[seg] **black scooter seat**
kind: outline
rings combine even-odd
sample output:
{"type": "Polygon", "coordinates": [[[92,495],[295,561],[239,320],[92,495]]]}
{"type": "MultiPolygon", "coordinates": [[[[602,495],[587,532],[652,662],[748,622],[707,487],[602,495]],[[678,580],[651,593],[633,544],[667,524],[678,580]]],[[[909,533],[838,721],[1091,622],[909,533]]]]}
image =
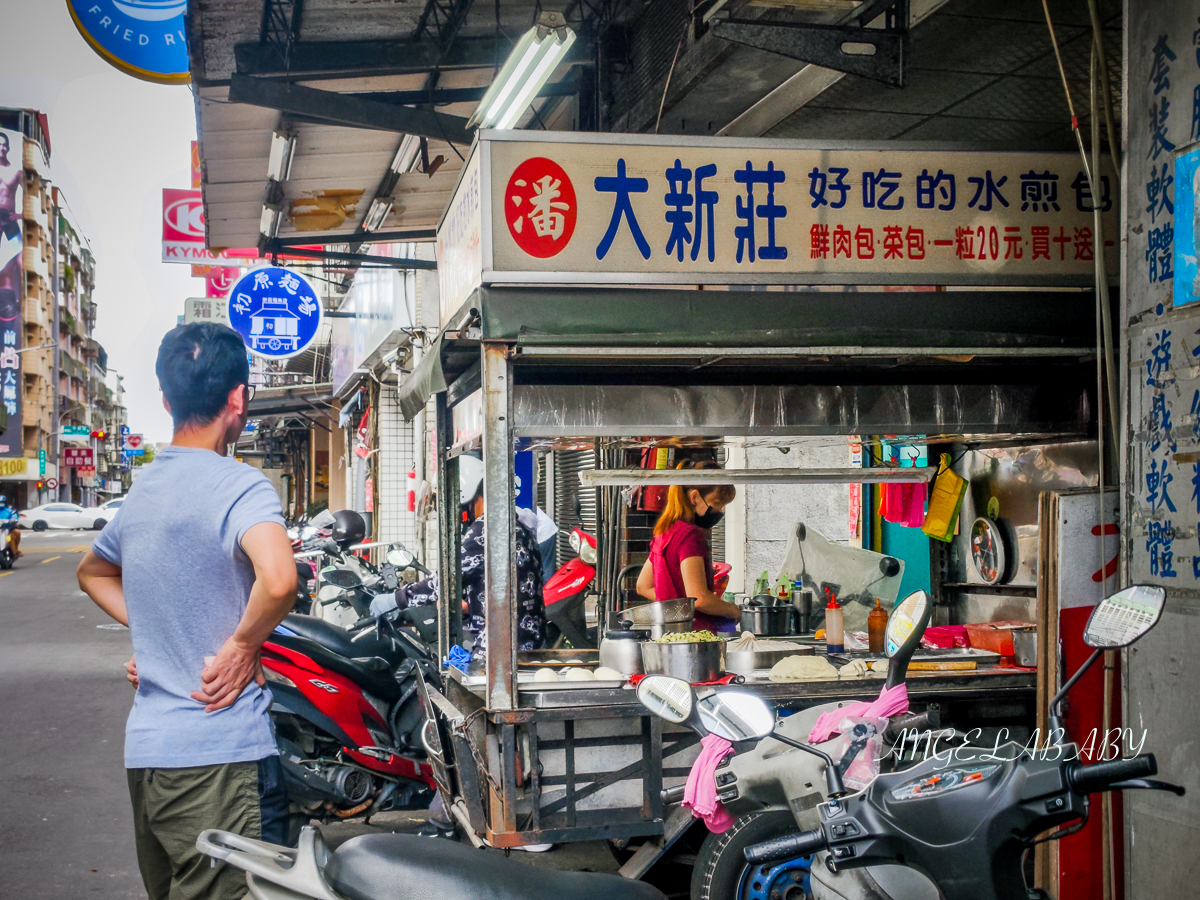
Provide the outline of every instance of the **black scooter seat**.
{"type": "Polygon", "coordinates": [[[648,884],[616,876],[543,869],[506,859],[495,853],[482,851],[449,840],[398,834],[373,834],[352,838],[334,852],[323,873],[333,888],[350,900],[666,900],[663,894],[648,884]]]}
{"type": "Polygon", "coordinates": [[[378,656],[395,666],[405,658],[403,650],[390,641],[379,637],[373,629],[360,633],[353,641],[350,631],[315,616],[295,614],[289,614],[282,623],[283,627],[324,647],[337,655],[350,659],[378,656]]]}

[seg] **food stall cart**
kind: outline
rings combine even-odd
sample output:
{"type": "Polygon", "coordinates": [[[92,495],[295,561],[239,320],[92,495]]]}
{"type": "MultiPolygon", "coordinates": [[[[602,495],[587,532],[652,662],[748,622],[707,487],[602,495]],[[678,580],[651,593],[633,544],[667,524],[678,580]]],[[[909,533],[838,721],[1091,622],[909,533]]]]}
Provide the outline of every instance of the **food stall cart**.
{"type": "MultiPolygon", "coordinates": [[[[481,132],[438,232],[443,329],[399,391],[406,416],[435,400],[438,498],[457,497],[456,458],[464,449],[480,449],[484,462],[487,659],[479,671],[448,668],[442,691],[429,689],[427,744],[450,809],[474,841],[500,847],[594,839],[648,839],[622,871],[638,878],[688,824],[690,813],[667,817],[659,790],[682,779],[697,751],[697,738],[648,714],[624,684],[546,685],[529,683],[520,666],[583,651],[518,654],[515,646],[514,449],[534,447],[595,447],[598,489],[611,501],[621,486],[657,477],[621,466],[622,451],[671,441],[712,446],[733,437],[776,443],[809,436],[918,435],[931,446],[976,449],[1085,439],[1095,431],[1094,296],[1079,289],[1093,274],[1085,261],[1030,259],[1045,226],[1067,235],[1092,217],[1065,204],[1057,213],[1023,212],[1000,195],[1035,168],[1069,184],[1078,162],[1068,155],[813,145],[794,142],[481,132]],[[991,284],[989,290],[839,292],[793,284],[991,284]],[[1041,289],[1005,290],[1002,285],[1040,285],[1041,289]]],[[[1028,670],[986,668],[913,675],[908,688],[916,711],[936,702],[954,724],[1033,724],[1036,675],[1028,670]]],[[[877,695],[878,679],[792,683],[752,682],[744,686],[786,709],[877,695]]],[[[745,483],[911,480],[927,475],[869,469],[725,471],[718,480],[745,483]]],[[[457,504],[439,501],[441,585],[459,587],[457,504]]],[[[458,591],[447,589],[439,602],[439,651],[443,659],[462,634],[458,591]]],[[[944,553],[938,548],[933,569],[935,599],[943,600],[944,553]]],[[[600,557],[620,551],[604,536],[621,530],[601,528],[600,557]]],[[[601,515],[622,514],[620,502],[600,502],[601,515]]]]}

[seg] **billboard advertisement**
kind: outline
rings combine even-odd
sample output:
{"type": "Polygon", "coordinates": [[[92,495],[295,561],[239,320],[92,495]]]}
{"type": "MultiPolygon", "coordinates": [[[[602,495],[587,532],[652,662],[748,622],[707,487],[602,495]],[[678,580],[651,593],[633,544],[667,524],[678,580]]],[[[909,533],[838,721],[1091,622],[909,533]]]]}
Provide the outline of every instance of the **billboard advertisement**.
{"type": "Polygon", "coordinates": [[[0,129],[0,402],[6,415],[6,425],[0,429],[0,458],[23,457],[21,378],[21,350],[23,332],[21,315],[22,285],[23,137],[20,132],[0,129]]]}
{"type": "Polygon", "coordinates": [[[218,257],[206,247],[206,233],[202,193],[200,189],[163,189],[162,250],[162,261],[206,265],[251,266],[260,264],[265,261],[259,258],[257,248],[223,250],[218,257]]]}

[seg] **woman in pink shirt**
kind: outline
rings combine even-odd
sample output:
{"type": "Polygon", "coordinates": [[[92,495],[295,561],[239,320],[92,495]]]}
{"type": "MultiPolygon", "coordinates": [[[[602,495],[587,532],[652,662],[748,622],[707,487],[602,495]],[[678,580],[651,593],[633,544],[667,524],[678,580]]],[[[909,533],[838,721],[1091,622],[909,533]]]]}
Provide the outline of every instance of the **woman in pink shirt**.
{"type": "MultiPolygon", "coordinates": [[[[720,593],[724,585],[715,585],[710,545],[710,531],[723,517],[725,506],[735,498],[735,488],[728,484],[672,486],[668,489],[666,505],[655,526],[649,557],[638,578],[637,593],[650,601],[659,601],[688,597],[695,599],[693,626],[695,630],[707,629],[715,633],[736,630],[741,608],[723,600],[720,593]]],[[[716,468],[710,463],[700,463],[693,468],[716,468]]]]}

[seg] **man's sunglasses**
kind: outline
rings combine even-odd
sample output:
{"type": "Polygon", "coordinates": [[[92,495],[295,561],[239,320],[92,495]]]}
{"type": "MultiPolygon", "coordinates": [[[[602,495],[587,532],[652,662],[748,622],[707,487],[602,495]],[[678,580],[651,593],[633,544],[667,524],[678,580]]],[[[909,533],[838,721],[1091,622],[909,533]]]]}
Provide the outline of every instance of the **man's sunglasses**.
{"type": "Polygon", "coordinates": [[[244,386],[246,390],[245,401],[248,405],[252,401],[256,393],[256,389],[253,385],[245,384],[244,386]]]}

